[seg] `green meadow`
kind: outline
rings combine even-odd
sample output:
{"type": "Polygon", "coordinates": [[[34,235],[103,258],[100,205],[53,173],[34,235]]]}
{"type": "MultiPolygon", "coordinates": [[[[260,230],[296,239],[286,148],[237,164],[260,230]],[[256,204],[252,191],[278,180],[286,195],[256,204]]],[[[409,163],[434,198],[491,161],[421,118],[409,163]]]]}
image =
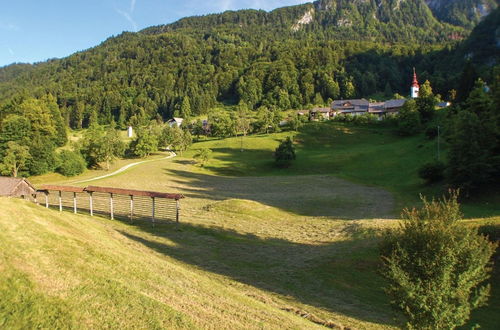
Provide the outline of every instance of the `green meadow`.
{"type": "MultiPolygon", "coordinates": [[[[39,327],[148,328],[223,328],[229,329],[343,327],[366,329],[398,328],[400,320],[391,309],[383,290],[385,282],[378,274],[377,242],[383,229],[397,226],[398,215],[404,206],[419,205],[419,194],[438,196],[445,192],[437,186],[424,186],[416,173],[419,166],[436,158],[436,141],[421,136],[402,138],[383,127],[360,127],[329,122],[307,124],[300,131],[199,141],[183,154],[169,160],[162,160],[166,153],[154,154],[149,162],[135,166],[120,174],[91,182],[96,185],[181,193],[186,196],[181,205],[181,225],[177,228],[169,222],[152,227],[148,222],[131,223],[54,211],[18,200],[0,199],[0,254],[0,295],[7,298],[0,301],[0,327],[13,328],[39,327]],[[297,159],[288,169],[280,169],[273,167],[273,152],[280,140],[291,134],[296,142],[297,159]],[[191,158],[200,147],[213,149],[212,159],[202,168],[191,158]]],[[[465,223],[469,225],[500,224],[498,195],[491,195],[480,202],[464,203],[465,223]]],[[[493,292],[489,306],[476,311],[468,327],[478,323],[485,329],[495,329],[500,322],[500,278],[497,270],[492,280],[493,292]]],[[[75,179],[52,175],[33,178],[33,182],[86,185],[74,182],[102,175],[106,171],[87,171],[75,179]]],[[[112,170],[138,160],[119,160],[112,170]]]]}

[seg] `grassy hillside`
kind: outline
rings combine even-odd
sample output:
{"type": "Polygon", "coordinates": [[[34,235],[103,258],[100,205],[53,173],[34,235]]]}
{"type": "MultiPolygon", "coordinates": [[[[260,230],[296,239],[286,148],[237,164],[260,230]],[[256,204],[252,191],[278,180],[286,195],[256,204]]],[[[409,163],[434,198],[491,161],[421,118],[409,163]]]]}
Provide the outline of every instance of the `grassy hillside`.
{"type": "MultiPolygon", "coordinates": [[[[43,280],[64,281],[56,295],[63,303],[52,313],[72,316],[60,322],[83,322],[82,313],[90,318],[101,313],[90,308],[82,312],[73,309],[80,296],[97,295],[103,305],[112,304],[112,316],[104,324],[114,326],[129,304],[144,309],[143,305],[168,306],[173,311],[147,317],[171,326],[172,315],[179,315],[179,326],[211,327],[222,322],[229,328],[258,327],[309,328],[315,324],[296,315],[315,315],[308,318],[320,323],[328,322],[359,328],[392,328],[397,324],[383,292],[384,282],[378,275],[377,239],[382,229],[395,225],[400,206],[418,203],[418,193],[441,194],[439,187],[424,187],[416,175],[416,168],[435,157],[435,142],[422,137],[400,138],[387,129],[349,126],[330,122],[308,124],[301,131],[244,137],[241,152],[241,138],[213,139],[195,143],[190,150],[175,158],[144,163],[115,176],[91,182],[98,185],[183,193],[187,198],[181,202],[181,231],[168,224],[152,227],[147,222],[130,225],[115,221],[56,213],[16,201],[0,200],[0,209],[9,211],[0,217],[1,249],[9,261],[7,269],[15,269],[10,278],[18,275],[29,280],[18,287],[30,286],[44,301],[52,301],[43,280]],[[272,153],[279,141],[292,133],[297,139],[297,159],[289,169],[274,169],[272,153]],[[213,157],[203,169],[190,158],[200,147],[214,150],[213,157]],[[65,279],[46,272],[39,276],[31,271],[40,265],[67,274],[65,279]],[[98,276],[91,284],[85,278],[98,276]],[[20,226],[10,220],[20,218],[20,226]],[[141,295],[156,299],[151,303],[141,295]],[[32,257],[32,251],[44,251],[32,257]]],[[[493,329],[498,324],[500,289],[496,272],[490,306],[476,312],[470,324],[479,323],[486,329],[493,329]]],[[[467,205],[466,214],[470,217],[486,217],[480,220],[467,220],[467,223],[499,223],[497,195],[485,201],[467,205]]],[[[37,182],[66,184],[103,173],[90,171],[77,178],[46,176],[36,178],[37,182]]],[[[8,290],[10,302],[20,298],[8,290]]],[[[22,319],[26,313],[20,311],[18,318],[22,319]]]]}
{"type": "MultiPolygon", "coordinates": [[[[264,327],[303,328],[314,328],[315,324],[284,309],[290,306],[284,300],[272,297],[251,286],[231,279],[231,273],[212,274],[205,259],[207,252],[194,256],[194,249],[200,250],[209,240],[239,240],[241,244],[252,239],[232,233],[219,232],[219,239],[211,230],[187,226],[180,232],[168,226],[160,227],[155,230],[129,226],[117,222],[53,211],[21,201],[1,198],[0,207],[3,211],[0,217],[0,291],[2,298],[0,302],[0,327],[5,328],[65,328],[74,327],[107,328],[212,328],[217,324],[219,328],[260,328],[264,327]],[[194,240],[196,236],[203,241],[194,240]]],[[[265,244],[271,249],[280,249],[276,242],[265,244]]],[[[261,248],[265,243],[256,241],[254,245],[261,248]]]]}
{"type": "MultiPolygon", "coordinates": [[[[392,220],[360,220],[350,221],[321,218],[302,218],[256,202],[233,199],[214,203],[198,218],[186,211],[179,231],[169,224],[160,224],[153,228],[149,223],[128,224],[101,218],[57,212],[24,201],[1,198],[0,204],[0,255],[0,326],[6,328],[90,327],[100,328],[215,328],[242,329],[261,328],[314,328],[318,324],[345,326],[366,329],[395,328],[394,318],[382,289],[384,282],[377,274],[376,236],[379,230],[395,224],[392,220]]],[[[494,286],[496,292],[489,308],[478,311],[476,319],[486,329],[493,329],[498,319],[498,288],[494,286]]]]}

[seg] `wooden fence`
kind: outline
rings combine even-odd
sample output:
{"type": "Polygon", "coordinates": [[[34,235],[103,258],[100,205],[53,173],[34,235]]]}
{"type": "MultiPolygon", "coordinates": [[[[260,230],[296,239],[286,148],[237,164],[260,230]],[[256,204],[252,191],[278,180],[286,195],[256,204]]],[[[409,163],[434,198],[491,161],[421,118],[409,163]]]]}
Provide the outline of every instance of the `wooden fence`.
{"type": "Polygon", "coordinates": [[[80,187],[49,185],[42,185],[33,197],[35,203],[43,205],[48,208],[51,207],[59,209],[58,211],[69,210],[75,213],[81,213],[90,214],[90,216],[99,215],[103,215],[108,216],[112,219],[119,218],[132,220],[150,220],[153,224],[158,221],[174,221],[178,223],[180,219],[180,199],[185,197],[180,194],[176,194],[106,187],[89,186],[84,188],[80,187]]]}

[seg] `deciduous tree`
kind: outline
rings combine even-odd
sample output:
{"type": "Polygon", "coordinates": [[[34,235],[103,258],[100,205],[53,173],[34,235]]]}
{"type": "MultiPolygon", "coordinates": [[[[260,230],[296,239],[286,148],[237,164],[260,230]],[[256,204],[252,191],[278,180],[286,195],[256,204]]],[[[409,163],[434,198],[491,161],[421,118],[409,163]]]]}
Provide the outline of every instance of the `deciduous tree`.
{"type": "Polygon", "coordinates": [[[192,157],[194,158],[198,161],[201,167],[203,167],[210,159],[212,155],[212,150],[207,148],[205,148],[198,150],[198,152],[192,157]]]}
{"type": "Polygon", "coordinates": [[[17,177],[19,170],[23,168],[30,156],[28,147],[20,145],[17,143],[12,141],[7,143],[7,149],[5,155],[2,160],[2,174],[11,175],[17,177]]]}

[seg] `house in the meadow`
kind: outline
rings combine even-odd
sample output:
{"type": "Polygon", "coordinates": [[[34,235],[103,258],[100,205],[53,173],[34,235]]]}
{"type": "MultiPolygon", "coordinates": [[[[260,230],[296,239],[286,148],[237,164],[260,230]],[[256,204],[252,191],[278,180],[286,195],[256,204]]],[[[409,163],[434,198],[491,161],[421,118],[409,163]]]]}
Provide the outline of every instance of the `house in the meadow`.
{"type": "Polygon", "coordinates": [[[36,193],[36,189],[27,179],[23,178],[8,177],[0,176],[0,196],[17,197],[25,198],[29,198],[36,193]]]}
{"type": "Polygon", "coordinates": [[[182,118],[174,117],[174,118],[167,121],[167,124],[171,127],[180,127],[182,124],[184,119],[182,118]]]}

